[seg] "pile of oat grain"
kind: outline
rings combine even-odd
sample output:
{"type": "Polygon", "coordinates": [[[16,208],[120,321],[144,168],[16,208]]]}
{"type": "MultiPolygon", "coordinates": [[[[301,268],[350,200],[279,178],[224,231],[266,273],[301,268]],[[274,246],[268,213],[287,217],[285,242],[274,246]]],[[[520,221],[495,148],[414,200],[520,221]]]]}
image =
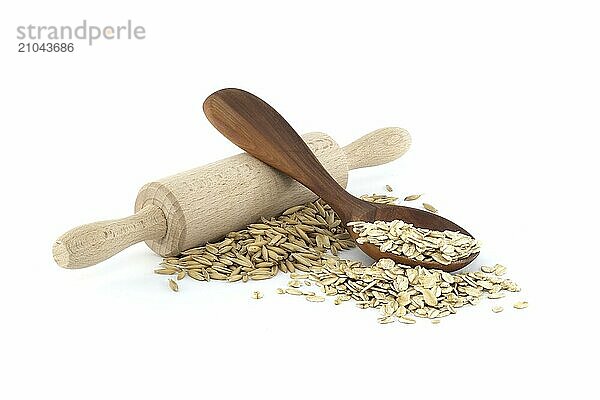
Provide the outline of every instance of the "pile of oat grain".
{"type": "Polygon", "coordinates": [[[342,250],[352,248],[355,244],[346,230],[340,226],[341,220],[329,206],[320,200],[294,207],[283,212],[279,217],[270,219],[262,218],[261,222],[249,225],[246,229],[231,232],[221,241],[184,251],[180,256],[165,258],[161,264],[161,268],[154,271],[159,274],[174,275],[180,280],[188,276],[199,281],[226,280],[230,282],[269,279],[279,272],[310,271],[312,267],[321,266],[321,256],[325,253],[336,255],[342,250]]]}

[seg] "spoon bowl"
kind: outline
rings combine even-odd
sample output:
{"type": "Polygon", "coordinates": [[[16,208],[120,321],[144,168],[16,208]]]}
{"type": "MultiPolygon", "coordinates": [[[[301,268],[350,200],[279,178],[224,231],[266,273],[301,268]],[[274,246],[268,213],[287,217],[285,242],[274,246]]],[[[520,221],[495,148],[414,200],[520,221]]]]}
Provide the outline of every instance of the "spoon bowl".
{"type": "MultiPolygon", "coordinates": [[[[414,208],[366,202],[351,195],[331,177],[301,138],[282,116],[268,104],[254,95],[243,90],[230,88],[220,90],[210,95],[203,104],[204,113],[213,126],[232,142],[256,158],[296,180],[327,202],[339,216],[355,242],[359,235],[346,225],[354,220],[367,222],[401,220],[420,228],[441,231],[449,230],[471,236],[467,231],[451,221],[432,213],[414,208]]],[[[446,265],[435,262],[419,261],[392,253],[380,251],[377,245],[369,243],[357,244],[360,249],[374,259],[389,258],[400,264],[454,271],[462,268],[475,259],[478,253],[446,265]]]]}
{"type": "MultiPolygon", "coordinates": [[[[352,221],[364,221],[368,222],[379,221],[387,221],[400,220],[412,224],[416,227],[439,231],[447,231],[458,232],[473,237],[466,230],[453,222],[430,212],[414,208],[385,204],[373,203],[359,199],[363,203],[364,213],[352,217],[352,221]]],[[[475,253],[466,258],[451,263],[446,265],[436,262],[428,261],[420,261],[393,253],[387,252],[381,252],[378,245],[370,243],[357,243],[357,246],[365,253],[374,259],[387,258],[391,259],[398,263],[405,265],[415,266],[419,265],[423,267],[443,270],[447,272],[455,271],[464,267],[474,260],[479,253],[475,253]]],[[[348,232],[354,241],[356,242],[359,236],[351,227],[347,227],[348,232]]],[[[351,221],[342,220],[345,225],[351,221]]]]}

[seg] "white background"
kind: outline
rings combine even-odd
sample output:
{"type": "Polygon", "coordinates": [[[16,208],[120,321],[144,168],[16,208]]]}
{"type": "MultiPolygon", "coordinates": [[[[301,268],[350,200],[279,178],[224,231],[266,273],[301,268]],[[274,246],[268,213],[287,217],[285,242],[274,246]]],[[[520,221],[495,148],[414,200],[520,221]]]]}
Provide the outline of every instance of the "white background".
{"type": "Polygon", "coordinates": [[[599,132],[599,14],[593,2],[572,1],[304,2],[130,2],[106,0],[93,5],[77,1],[4,1],[0,7],[0,132],[2,136],[2,286],[0,290],[0,395],[3,399],[40,398],[373,398],[380,396],[407,398],[491,398],[559,396],[596,397],[593,378],[597,362],[598,203],[596,137],[599,132]],[[425,191],[426,199],[486,243],[476,264],[502,262],[524,291],[501,301],[506,311],[493,315],[490,301],[466,309],[436,325],[421,320],[415,325],[377,325],[376,312],[276,295],[274,289],[287,283],[285,277],[243,285],[183,281],[177,295],[168,289],[165,278],[151,273],[161,259],[140,243],[98,266],[76,271],[59,269],[50,257],[55,237],[78,224],[130,215],[137,190],[146,182],[237,153],[238,149],[219,134],[204,117],[200,106],[207,95],[222,87],[239,87],[256,93],[277,108],[299,132],[324,131],[344,145],[377,127],[401,126],[412,132],[413,146],[405,156],[389,165],[351,172],[349,190],[357,195],[382,191],[386,183],[400,196],[425,191]],[[17,25],[79,25],[84,18],[95,25],[117,25],[131,21],[146,28],[147,38],[141,41],[99,41],[91,46],[78,41],[72,54],[17,54],[17,25]],[[516,300],[529,300],[530,308],[517,311],[510,305],[516,300]],[[261,302],[248,298],[256,288],[266,293],[261,302]]]}

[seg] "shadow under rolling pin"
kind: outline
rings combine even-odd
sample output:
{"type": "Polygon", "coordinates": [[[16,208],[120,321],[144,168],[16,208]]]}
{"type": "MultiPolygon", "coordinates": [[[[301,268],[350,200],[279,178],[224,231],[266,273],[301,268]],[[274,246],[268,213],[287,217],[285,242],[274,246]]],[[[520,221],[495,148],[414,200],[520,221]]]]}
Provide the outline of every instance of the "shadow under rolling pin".
{"type": "MultiPolygon", "coordinates": [[[[220,239],[229,232],[241,229],[263,217],[274,216],[293,206],[316,200],[317,196],[297,182],[247,154],[243,153],[231,157],[146,184],[140,190],[135,203],[135,214],[122,219],[102,221],[76,227],[59,237],[53,245],[53,257],[58,265],[65,268],[74,269],[91,266],[109,258],[133,244],[143,241],[155,252],[163,257],[174,256],[187,249],[220,239]]],[[[406,153],[411,143],[410,134],[402,128],[388,127],[374,131],[341,148],[330,136],[319,132],[302,135],[303,139],[319,160],[336,181],[345,188],[347,184],[349,170],[385,164],[394,160],[406,153]]]]}

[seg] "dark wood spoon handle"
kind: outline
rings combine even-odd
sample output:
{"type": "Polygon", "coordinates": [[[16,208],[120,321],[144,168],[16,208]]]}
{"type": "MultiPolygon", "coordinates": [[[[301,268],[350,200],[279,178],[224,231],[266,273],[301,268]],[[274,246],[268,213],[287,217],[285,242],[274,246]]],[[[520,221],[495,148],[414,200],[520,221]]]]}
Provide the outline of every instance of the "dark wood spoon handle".
{"type": "Polygon", "coordinates": [[[284,118],[266,102],[250,93],[239,89],[228,88],[220,90],[210,95],[203,104],[204,113],[215,128],[231,141],[251,155],[296,180],[325,200],[341,216],[343,221],[348,222],[353,210],[361,209],[364,205],[362,201],[351,195],[332,178],[306,144],[284,118]]]}

